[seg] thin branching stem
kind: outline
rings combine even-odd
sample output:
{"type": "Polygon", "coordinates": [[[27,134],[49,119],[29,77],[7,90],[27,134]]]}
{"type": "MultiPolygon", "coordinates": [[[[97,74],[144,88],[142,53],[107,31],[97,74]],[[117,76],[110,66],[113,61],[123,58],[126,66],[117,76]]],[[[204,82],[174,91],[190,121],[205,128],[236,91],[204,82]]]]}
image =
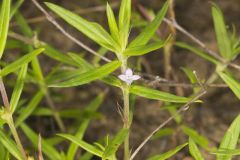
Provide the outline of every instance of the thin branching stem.
{"type": "Polygon", "coordinates": [[[5,116],[4,118],[6,121],[14,138],[15,141],[24,159],[25,160],[27,160],[27,156],[24,149],[18,134],[13,120],[11,111],[10,106],[9,100],[7,94],[4,83],[3,82],[2,78],[0,78],[0,90],[4,106],[5,106],[6,110],[5,116]]]}
{"type": "Polygon", "coordinates": [[[201,89],[189,102],[185,104],[181,107],[180,108],[177,112],[162,123],[147,136],[144,140],[137,148],[133,153],[130,158],[130,160],[134,160],[133,159],[139,152],[143,147],[151,138],[154,134],[165,126],[177,116],[183,112],[187,111],[188,110],[190,105],[194,103],[200,98],[207,93],[206,87],[200,82],[198,77],[196,75],[196,79],[197,78],[199,82],[198,82],[201,87],[201,89]]]}
{"type": "MultiPolygon", "coordinates": [[[[204,51],[218,60],[224,64],[228,64],[227,65],[238,70],[240,70],[240,65],[231,62],[227,62],[216,52],[207,47],[205,43],[204,43],[199,39],[185,29],[181,26],[178,24],[176,20],[171,20],[167,18],[164,18],[163,21],[168,24],[168,25],[173,26],[179,31],[189,38],[195,43],[201,47],[204,51]]],[[[144,17],[149,17],[149,16],[146,10],[142,5],[138,4],[138,6],[140,13],[144,15],[144,17]]]]}
{"type": "Polygon", "coordinates": [[[47,102],[49,106],[53,111],[53,113],[54,119],[55,119],[58,126],[62,132],[65,132],[66,130],[65,126],[62,120],[58,111],[56,111],[56,107],[48,91],[47,90],[45,95],[47,102]]]}
{"type": "MultiPolygon", "coordinates": [[[[81,14],[87,14],[97,12],[102,12],[106,10],[106,5],[98,5],[100,6],[95,6],[83,9],[81,8],[82,9],[77,9],[73,11],[74,13],[81,14]]],[[[27,23],[31,24],[36,23],[37,23],[47,20],[46,17],[47,16],[37,16],[39,17],[30,18],[26,19],[27,23]]],[[[111,7],[113,8],[117,8],[115,7],[119,6],[119,2],[113,2],[112,4],[111,2],[111,7]]],[[[15,22],[13,22],[9,25],[12,27],[17,25],[17,23],[15,22]]],[[[55,19],[56,19],[59,17],[55,16],[51,16],[55,19]]]]}
{"type": "MultiPolygon", "coordinates": [[[[129,101],[129,85],[128,87],[125,83],[123,87],[122,91],[123,89],[123,93],[124,109],[123,111],[124,115],[124,128],[129,129],[130,127],[130,116],[129,112],[130,114],[129,101]]],[[[124,141],[124,160],[129,160],[129,132],[124,141]]]]}
{"type": "Polygon", "coordinates": [[[0,90],[3,102],[3,104],[6,108],[9,113],[10,111],[10,105],[6,91],[5,86],[3,82],[2,78],[0,78],[0,90]]]}

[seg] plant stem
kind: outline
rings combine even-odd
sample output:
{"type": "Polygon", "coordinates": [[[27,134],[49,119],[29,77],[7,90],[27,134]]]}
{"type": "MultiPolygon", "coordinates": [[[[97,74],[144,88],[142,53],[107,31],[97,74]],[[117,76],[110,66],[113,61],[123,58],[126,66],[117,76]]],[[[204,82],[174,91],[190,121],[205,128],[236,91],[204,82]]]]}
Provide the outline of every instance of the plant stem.
{"type": "MultiPolygon", "coordinates": [[[[130,127],[130,116],[129,112],[130,114],[129,107],[129,86],[126,84],[124,84],[123,87],[122,92],[123,90],[123,94],[124,108],[124,126],[123,126],[124,128],[129,129],[130,127]]],[[[125,139],[124,144],[124,160],[129,160],[129,132],[125,139]]]]}
{"type": "Polygon", "coordinates": [[[13,120],[11,111],[10,106],[9,100],[7,94],[5,87],[5,86],[2,79],[0,77],[0,90],[4,105],[6,109],[6,112],[4,116],[1,117],[4,119],[5,119],[9,127],[11,132],[18,147],[24,159],[25,160],[27,160],[27,156],[24,149],[17,132],[16,128],[15,128],[13,120]]]}
{"type": "Polygon", "coordinates": [[[14,125],[13,118],[12,120],[12,116],[11,113],[8,121],[9,122],[7,122],[11,132],[14,138],[21,153],[24,159],[25,160],[27,160],[28,159],[26,155],[26,154],[21,142],[16,129],[14,125]]]}
{"type": "MultiPolygon", "coordinates": [[[[123,83],[122,86],[123,100],[124,104],[123,115],[123,121],[124,123],[123,128],[129,129],[131,124],[130,123],[130,113],[129,115],[130,111],[129,98],[129,85],[125,83],[123,83]]],[[[129,152],[129,132],[124,141],[124,160],[129,160],[130,155],[129,152]]],[[[123,56],[119,57],[119,59],[121,62],[122,63],[121,68],[122,73],[126,73],[125,72],[127,68],[127,57],[123,56]]],[[[121,53],[120,55],[122,55],[121,53]]]]}
{"type": "Polygon", "coordinates": [[[47,102],[49,105],[53,112],[54,119],[55,119],[58,126],[61,131],[61,132],[65,132],[66,130],[65,126],[61,118],[59,113],[56,109],[55,105],[52,100],[50,96],[49,91],[47,90],[45,95],[47,102]]]}

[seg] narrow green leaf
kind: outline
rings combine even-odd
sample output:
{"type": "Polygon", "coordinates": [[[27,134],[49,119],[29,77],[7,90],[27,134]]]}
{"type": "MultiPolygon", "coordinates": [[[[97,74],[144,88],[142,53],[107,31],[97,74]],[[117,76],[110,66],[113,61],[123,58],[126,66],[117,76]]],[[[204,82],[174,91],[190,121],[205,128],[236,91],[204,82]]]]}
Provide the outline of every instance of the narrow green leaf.
{"type": "Polygon", "coordinates": [[[220,63],[220,62],[213,57],[209,55],[201,50],[191,46],[192,45],[189,45],[183,42],[176,42],[175,45],[181,48],[183,48],[188,50],[203,58],[204,59],[209,61],[217,65],[220,63]]]}
{"type": "Polygon", "coordinates": [[[38,107],[40,108],[36,108],[33,112],[32,115],[37,116],[52,116],[53,115],[53,111],[51,109],[44,107],[38,107]]]}
{"type": "Polygon", "coordinates": [[[83,73],[84,73],[89,70],[78,69],[74,70],[60,70],[58,67],[56,70],[56,73],[53,73],[47,76],[45,79],[46,84],[50,84],[49,85],[61,82],[62,81],[68,80],[72,78],[77,77],[83,73]]]}
{"type": "Polygon", "coordinates": [[[189,150],[191,155],[193,156],[195,160],[204,160],[203,156],[202,155],[194,141],[190,136],[189,141],[189,150]]]}
{"type": "MultiPolygon", "coordinates": [[[[93,112],[97,110],[102,103],[104,98],[104,94],[101,94],[95,98],[86,108],[87,111],[89,111],[93,112]]],[[[84,121],[83,121],[78,129],[77,134],[76,132],[75,137],[81,140],[83,137],[85,132],[88,127],[91,120],[90,118],[86,118],[88,119],[84,119],[84,121]]],[[[76,144],[74,143],[72,143],[69,147],[67,154],[67,160],[71,160],[74,159],[77,149],[78,148],[76,144]]]]}
{"type": "Polygon", "coordinates": [[[74,27],[91,39],[96,42],[100,45],[112,51],[116,51],[116,48],[117,50],[119,46],[118,45],[112,38],[99,24],[92,22],[90,22],[84,19],[78,15],[72,12],[54,4],[45,2],[47,3],[44,3],[53,11],[57,14],[67,22],[74,27]]]}
{"type": "Polygon", "coordinates": [[[56,137],[52,137],[45,139],[46,143],[47,143],[52,146],[58,145],[59,144],[63,142],[65,140],[63,138],[59,137],[54,136],[56,137]]]}
{"type": "Polygon", "coordinates": [[[215,151],[211,152],[211,154],[216,154],[218,156],[233,156],[240,155],[240,149],[220,149],[222,148],[219,149],[215,151]]]}
{"type": "Polygon", "coordinates": [[[130,44],[129,47],[133,47],[146,45],[153,36],[158,28],[167,12],[168,8],[168,0],[163,6],[161,10],[161,11],[158,12],[158,13],[152,22],[148,25],[146,27],[130,44]]]}
{"type": "Polygon", "coordinates": [[[240,99],[240,83],[232,77],[231,76],[227,74],[222,72],[218,72],[218,73],[222,80],[226,83],[236,96],[237,97],[240,99]]]}
{"type": "Polygon", "coordinates": [[[119,61],[114,61],[97,68],[86,72],[78,75],[78,76],[68,80],[55,84],[49,86],[52,87],[69,87],[82,85],[98,79],[100,79],[107,76],[107,75],[111,73],[118,68],[121,64],[119,61]]]}
{"type": "Polygon", "coordinates": [[[69,140],[70,141],[76,144],[80,147],[89,152],[97,156],[102,157],[103,152],[92,145],[81,140],[71,135],[67,134],[58,134],[59,136],[69,140]]]}
{"type": "Polygon", "coordinates": [[[28,63],[35,57],[39,54],[45,50],[42,48],[39,49],[37,49],[30,53],[26,55],[25,55],[12,63],[8,65],[4,68],[3,69],[2,71],[1,69],[0,76],[2,77],[8,75],[10,73],[15,71],[27,63],[28,63]]]}
{"type": "Polygon", "coordinates": [[[112,9],[110,5],[107,3],[106,11],[107,13],[108,22],[110,31],[113,38],[114,39],[118,42],[119,42],[119,31],[115,17],[112,9]]]}
{"type": "Polygon", "coordinates": [[[10,17],[12,18],[21,6],[23,4],[24,0],[18,0],[11,8],[10,17]]]}
{"type": "Polygon", "coordinates": [[[7,151],[2,144],[1,146],[0,144],[0,159],[4,160],[8,160],[7,157],[6,157],[8,152],[7,151]]]}
{"type": "Polygon", "coordinates": [[[43,44],[45,45],[40,46],[44,48],[45,48],[44,54],[52,58],[53,59],[54,59],[65,64],[71,65],[78,66],[75,61],[68,56],[63,53],[60,52],[51,46],[49,45],[43,44]]]}
{"type": "MultiPolygon", "coordinates": [[[[184,72],[192,84],[197,84],[198,82],[198,81],[195,75],[193,70],[189,68],[185,67],[181,67],[181,68],[184,72]]],[[[201,87],[199,86],[195,86],[193,89],[194,93],[197,93],[200,89],[201,91],[201,87]]]]}
{"type": "Polygon", "coordinates": [[[191,128],[186,126],[183,126],[182,128],[184,133],[193,139],[194,141],[195,142],[205,149],[209,149],[208,146],[208,140],[204,137],[198,134],[198,132],[191,128]]]}
{"type": "Polygon", "coordinates": [[[174,129],[170,128],[164,128],[155,133],[151,139],[154,140],[159,139],[163,137],[168,136],[174,133],[174,129]]]}
{"type": "Polygon", "coordinates": [[[120,81],[121,80],[113,76],[110,75],[101,79],[104,83],[117,87],[119,87],[120,88],[122,84],[122,82],[120,81]]]}
{"type": "Polygon", "coordinates": [[[7,40],[6,44],[5,49],[18,49],[16,48],[20,49],[19,48],[25,49],[24,43],[18,40],[17,40],[9,39],[11,40],[7,40]]]}
{"type": "Polygon", "coordinates": [[[23,65],[19,73],[17,81],[14,88],[14,91],[13,91],[10,103],[10,108],[12,113],[14,113],[14,112],[17,107],[20,97],[21,96],[24,85],[26,74],[27,74],[28,64],[24,64],[26,65],[23,65]]]}
{"type": "Polygon", "coordinates": [[[95,68],[90,64],[84,59],[78,55],[74,53],[68,53],[69,55],[72,59],[73,60],[84,70],[86,71],[95,68]]]}
{"type": "Polygon", "coordinates": [[[125,138],[128,134],[129,133],[129,129],[124,128],[120,130],[117,134],[110,142],[106,147],[102,157],[107,159],[107,158],[111,157],[115,154],[119,147],[123,142],[125,138]]]}
{"type": "Polygon", "coordinates": [[[169,93],[156,90],[148,88],[142,86],[132,85],[130,89],[130,92],[136,95],[147,98],[157,100],[168,102],[183,103],[185,103],[189,101],[190,100],[189,98],[177,96],[169,93]]]}
{"type": "MultiPolygon", "coordinates": [[[[238,115],[232,123],[225,134],[223,139],[222,140],[220,144],[219,149],[226,149],[231,150],[236,148],[238,140],[239,140],[240,130],[240,115],[238,115]]],[[[217,160],[230,160],[232,159],[232,155],[218,155],[217,158],[217,160]]]]}
{"type": "Polygon", "coordinates": [[[160,41],[158,42],[152,43],[152,44],[137,46],[133,47],[129,47],[125,50],[124,55],[131,56],[138,56],[143,55],[158,49],[163,47],[166,43],[166,41],[160,41]]]}
{"type": "Polygon", "coordinates": [[[121,47],[125,47],[127,45],[128,41],[129,32],[130,28],[131,12],[131,0],[122,0],[121,3],[119,14],[119,27],[121,43],[121,47]]]}
{"type": "Polygon", "coordinates": [[[33,36],[33,32],[25,19],[22,14],[18,11],[17,11],[15,15],[15,18],[18,25],[22,33],[26,36],[30,38],[34,37],[33,36]]]}
{"type": "Polygon", "coordinates": [[[94,155],[88,152],[84,153],[81,157],[81,160],[92,160],[94,155]]]}
{"type": "Polygon", "coordinates": [[[16,120],[16,124],[15,122],[16,127],[20,125],[23,121],[29,117],[36,108],[41,101],[44,95],[42,91],[39,91],[32,99],[26,107],[27,108],[24,108],[21,112],[19,116],[16,120]]]}
{"type": "Polygon", "coordinates": [[[0,13],[0,60],[1,58],[6,44],[8,31],[10,18],[10,10],[11,0],[3,0],[2,3],[2,5],[0,13]]]}
{"type": "Polygon", "coordinates": [[[162,154],[158,155],[156,155],[147,159],[148,160],[166,160],[173,156],[188,144],[189,143],[185,143],[183,144],[178,146],[174,149],[162,154]]]}
{"type": "Polygon", "coordinates": [[[17,145],[4,133],[1,129],[0,131],[0,141],[3,146],[16,158],[19,160],[23,160],[23,158],[20,151],[18,150],[17,145]]]}
{"type": "MultiPolygon", "coordinates": [[[[42,138],[42,150],[45,155],[51,160],[62,160],[61,156],[58,152],[54,147],[50,145],[42,138]]],[[[23,123],[22,122],[20,126],[23,131],[29,140],[30,140],[36,149],[38,146],[38,135],[25,124],[23,123]]]]}
{"type": "Polygon", "coordinates": [[[231,42],[228,35],[223,15],[220,9],[215,5],[212,8],[212,13],[214,24],[216,35],[217,39],[218,47],[223,58],[226,58],[226,60],[231,60],[231,59],[233,55],[231,48],[231,42]]]}
{"type": "Polygon", "coordinates": [[[195,75],[194,74],[192,69],[185,67],[180,68],[182,69],[187,76],[191,83],[194,84],[198,82],[198,81],[195,75]]]}

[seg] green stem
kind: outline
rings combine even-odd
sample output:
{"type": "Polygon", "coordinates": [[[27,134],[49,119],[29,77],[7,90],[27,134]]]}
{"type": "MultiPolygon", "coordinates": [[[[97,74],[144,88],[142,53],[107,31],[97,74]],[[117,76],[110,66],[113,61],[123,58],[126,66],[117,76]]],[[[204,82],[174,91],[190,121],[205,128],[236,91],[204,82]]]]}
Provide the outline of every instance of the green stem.
{"type": "MultiPolygon", "coordinates": [[[[122,91],[123,91],[124,108],[124,125],[123,127],[127,129],[131,128],[130,127],[130,116],[129,112],[130,114],[129,107],[129,86],[126,84],[124,84],[123,87],[122,91]]],[[[124,142],[124,160],[129,160],[129,134],[128,134],[125,139],[124,142]]]]}
{"type": "MultiPolygon", "coordinates": [[[[130,116],[129,112],[130,114],[129,99],[129,88],[128,84],[124,83],[123,82],[122,89],[123,94],[124,108],[123,116],[124,120],[124,124],[123,128],[129,129],[130,127],[130,116]]],[[[129,160],[129,134],[128,134],[125,139],[124,142],[124,160],[129,160]]],[[[127,68],[127,57],[123,56],[120,59],[121,63],[122,61],[121,69],[122,73],[126,73],[125,72],[127,68]]],[[[122,55],[121,53],[120,55],[122,55]]]]}
{"type": "Polygon", "coordinates": [[[14,138],[17,145],[24,159],[25,160],[27,160],[28,159],[26,155],[25,151],[22,145],[21,141],[19,137],[16,129],[14,125],[13,118],[12,120],[12,116],[11,113],[7,122],[8,125],[14,138]]]}
{"type": "Polygon", "coordinates": [[[19,137],[15,126],[14,127],[14,122],[12,116],[9,100],[8,98],[4,84],[2,80],[2,78],[0,78],[0,90],[3,102],[6,109],[5,112],[6,113],[2,115],[1,118],[6,121],[14,138],[15,141],[22,155],[24,160],[27,160],[28,159],[24,149],[22,145],[21,141],[19,137]]]}
{"type": "Polygon", "coordinates": [[[61,118],[59,113],[56,109],[55,105],[52,100],[48,91],[47,89],[46,92],[46,96],[45,94],[47,102],[52,110],[53,110],[53,116],[59,128],[62,132],[65,132],[66,130],[65,126],[61,118]]]}

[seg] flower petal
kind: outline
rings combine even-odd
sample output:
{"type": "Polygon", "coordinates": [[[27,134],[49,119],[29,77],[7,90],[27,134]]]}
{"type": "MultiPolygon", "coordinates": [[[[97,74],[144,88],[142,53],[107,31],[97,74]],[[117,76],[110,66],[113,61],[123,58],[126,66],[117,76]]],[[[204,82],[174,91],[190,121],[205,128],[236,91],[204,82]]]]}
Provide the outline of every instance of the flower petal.
{"type": "Polygon", "coordinates": [[[134,75],[133,74],[133,71],[129,68],[125,71],[125,75],[130,76],[134,75]]]}
{"type": "Polygon", "coordinates": [[[120,75],[117,77],[123,81],[126,81],[128,79],[127,76],[122,74],[123,75],[120,75]]]}
{"type": "Polygon", "coordinates": [[[129,79],[125,80],[125,81],[128,85],[132,85],[131,84],[133,81],[129,79]]]}
{"type": "Polygon", "coordinates": [[[131,80],[137,80],[141,78],[139,75],[133,75],[132,77],[131,75],[131,80]]]}

